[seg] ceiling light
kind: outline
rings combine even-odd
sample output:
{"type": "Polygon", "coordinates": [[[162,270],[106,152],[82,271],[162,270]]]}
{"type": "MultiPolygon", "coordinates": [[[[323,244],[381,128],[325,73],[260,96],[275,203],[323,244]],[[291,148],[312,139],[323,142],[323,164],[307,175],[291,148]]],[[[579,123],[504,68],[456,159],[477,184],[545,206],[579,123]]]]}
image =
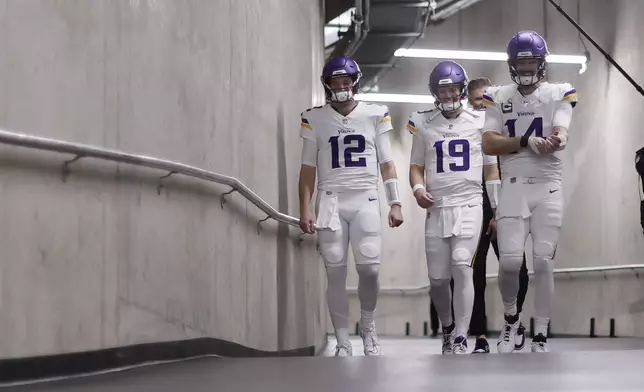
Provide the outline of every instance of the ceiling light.
{"type": "MultiPolygon", "coordinates": [[[[410,49],[400,48],[393,53],[397,57],[424,58],[436,58],[441,59],[497,61],[507,61],[508,55],[503,52],[469,51],[453,50],[416,49],[410,49]]],[[[579,64],[581,67],[578,74],[583,74],[587,69],[587,57],[580,55],[557,55],[551,54],[545,58],[548,63],[571,64],[579,64]]]]}
{"type": "Polygon", "coordinates": [[[416,103],[429,104],[434,103],[435,100],[433,96],[429,95],[397,94],[369,93],[363,94],[356,94],[355,99],[360,101],[373,102],[401,103],[416,103]]]}

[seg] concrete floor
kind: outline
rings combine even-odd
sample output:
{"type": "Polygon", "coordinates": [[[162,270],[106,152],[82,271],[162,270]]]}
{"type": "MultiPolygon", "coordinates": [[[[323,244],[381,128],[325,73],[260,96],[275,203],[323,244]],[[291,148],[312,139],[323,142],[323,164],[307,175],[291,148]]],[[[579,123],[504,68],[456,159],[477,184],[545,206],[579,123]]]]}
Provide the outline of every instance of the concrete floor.
{"type": "MultiPolygon", "coordinates": [[[[355,358],[284,358],[238,359],[207,358],[176,363],[144,367],[120,372],[33,385],[9,387],[7,391],[92,392],[120,391],[189,392],[195,391],[246,392],[260,391],[265,392],[336,392],[433,391],[522,391],[641,391],[644,380],[641,364],[644,360],[644,339],[551,339],[552,354],[533,354],[441,356],[432,354],[440,350],[440,339],[381,339],[384,356],[377,358],[361,358],[361,340],[353,340],[355,358]]],[[[331,353],[334,343],[331,338],[327,354],[331,353]]]]}

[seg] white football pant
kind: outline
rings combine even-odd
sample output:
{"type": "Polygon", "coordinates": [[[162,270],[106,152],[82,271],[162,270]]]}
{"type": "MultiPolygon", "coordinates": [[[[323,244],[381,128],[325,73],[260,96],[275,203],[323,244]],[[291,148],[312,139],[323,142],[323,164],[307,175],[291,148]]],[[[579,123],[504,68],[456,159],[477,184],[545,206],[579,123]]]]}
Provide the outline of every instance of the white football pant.
{"type": "Polygon", "coordinates": [[[512,315],[517,314],[516,303],[519,286],[519,271],[522,263],[526,240],[530,232],[533,243],[533,254],[535,299],[535,335],[541,333],[546,337],[554,289],[553,260],[559,239],[563,213],[563,197],[560,183],[546,180],[512,177],[503,180],[499,195],[497,214],[498,242],[500,256],[499,279],[499,287],[503,301],[505,314],[512,315]]]}
{"type": "Polygon", "coordinates": [[[319,191],[316,209],[317,216],[324,221],[321,226],[332,226],[334,231],[318,231],[318,248],[326,266],[328,286],[327,291],[327,300],[331,319],[338,341],[348,341],[348,323],[349,309],[346,285],[348,248],[351,244],[359,278],[358,293],[361,305],[361,324],[363,329],[373,328],[373,321],[379,289],[379,269],[381,249],[381,216],[378,190],[342,192],[319,191]]]}
{"type": "Polygon", "coordinates": [[[425,245],[431,296],[443,327],[448,327],[455,321],[455,336],[467,336],[473,307],[474,293],[472,264],[475,258],[483,223],[483,213],[481,201],[468,205],[453,207],[432,208],[428,209],[425,232],[425,245]],[[450,279],[454,278],[454,316],[456,320],[452,320],[451,306],[452,302],[452,295],[450,287],[450,279]]]}

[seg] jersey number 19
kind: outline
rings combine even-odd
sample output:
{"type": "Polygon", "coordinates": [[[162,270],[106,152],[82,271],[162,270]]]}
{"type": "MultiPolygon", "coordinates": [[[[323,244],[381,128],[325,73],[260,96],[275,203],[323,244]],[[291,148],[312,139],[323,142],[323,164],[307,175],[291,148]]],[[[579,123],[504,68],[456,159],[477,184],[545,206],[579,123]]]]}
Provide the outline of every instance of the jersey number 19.
{"type": "MultiPolygon", "coordinates": [[[[468,171],[470,167],[470,147],[468,139],[453,139],[448,141],[448,155],[453,158],[458,158],[462,159],[461,164],[454,162],[449,163],[449,170],[452,172],[468,171]]],[[[445,140],[435,141],[434,145],[433,145],[436,151],[437,159],[437,167],[436,169],[437,173],[444,173],[444,154],[443,147],[445,140]]]]}

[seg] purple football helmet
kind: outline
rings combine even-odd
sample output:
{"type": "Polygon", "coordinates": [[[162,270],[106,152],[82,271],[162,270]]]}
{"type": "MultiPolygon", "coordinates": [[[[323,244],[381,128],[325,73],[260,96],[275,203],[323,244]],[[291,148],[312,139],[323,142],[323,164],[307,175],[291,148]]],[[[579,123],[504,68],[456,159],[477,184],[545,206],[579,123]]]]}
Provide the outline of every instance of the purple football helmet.
{"type": "Polygon", "coordinates": [[[530,86],[536,84],[545,78],[547,67],[546,58],[549,54],[546,42],[539,34],[534,31],[519,31],[510,41],[507,48],[508,62],[511,78],[517,85],[530,86]],[[524,59],[534,59],[538,60],[538,66],[535,73],[528,74],[517,71],[517,65],[518,61],[524,59]]]}
{"type": "Polygon", "coordinates": [[[450,112],[459,109],[462,105],[462,100],[466,99],[467,95],[467,88],[468,80],[466,72],[462,66],[454,61],[449,60],[447,61],[442,61],[435,66],[430,75],[429,82],[429,89],[435,99],[436,106],[443,112],[450,112]],[[460,90],[459,96],[454,98],[451,102],[441,102],[439,95],[439,88],[445,86],[449,86],[456,85],[460,90]]]}
{"type": "Polygon", "coordinates": [[[353,99],[354,95],[358,92],[360,80],[362,75],[361,71],[357,63],[352,59],[346,56],[338,56],[329,60],[324,67],[322,72],[321,81],[324,87],[327,100],[333,102],[346,102],[353,99]],[[332,78],[337,77],[346,77],[346,76],[350,77],[353,82],[352,86],[349,91],[339,90],[332,90],[329,83],[332,78]]]}

